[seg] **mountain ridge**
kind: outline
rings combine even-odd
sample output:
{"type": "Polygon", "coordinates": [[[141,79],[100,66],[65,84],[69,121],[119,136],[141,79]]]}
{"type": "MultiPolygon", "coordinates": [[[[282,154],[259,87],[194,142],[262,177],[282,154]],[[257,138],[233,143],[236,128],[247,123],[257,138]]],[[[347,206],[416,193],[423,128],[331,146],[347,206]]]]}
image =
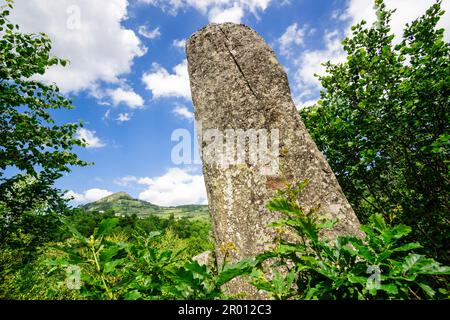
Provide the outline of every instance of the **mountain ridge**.
{"type": "Polygon", "coordinates": [[[186,217],[190,219],[196,218],[209,219],[208,205],[189,204],[174,206],[161,206],[142,200],[134,198],[126,192],[120,191],[97,200],[80,206],[82,208],[87,211],[101,211],[114,210],[115,214],[119,216],[124,216],[136,214],[138,217],[143,218],[150,215],[156,215],[164,218],[168,218],[172,215],[176,218],[181,218],[186,217]]]}

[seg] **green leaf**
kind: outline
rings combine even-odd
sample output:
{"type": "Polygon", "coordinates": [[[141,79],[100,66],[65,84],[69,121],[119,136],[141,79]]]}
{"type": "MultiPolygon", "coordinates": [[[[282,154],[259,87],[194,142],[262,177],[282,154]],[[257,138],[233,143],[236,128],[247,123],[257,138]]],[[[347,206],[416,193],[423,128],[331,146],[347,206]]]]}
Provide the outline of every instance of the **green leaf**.
{"type": "Polygon", "coordinates": [[[65,218],[60,218],[61,221],[72,235],[73,237],[79,241],[84,244],[88,244],[88,239],[81,234],[76,228],[69,220],[65,218]]]}
{"type": "Polygon", "coordinates": [[[436,292],[429,286],[427,284],[423,283],[418,283],[418,284],[422,289],[430,298],[434,298],[436,292]]]}
{"type": "Polygon", "coordinates": [[[116,260],[110,261],[105,263],[104,266],[104,270],[103,268],[104,273],[110,273],[114,271],[118,265],[120,265],[123,261],[122,259],[118,259],[116,260]]]}
{"type": "Polygon", "coordinates": [[[416,270],[417,270],[417,265],[418,261],[423,258],[423,256],[418,254],[409,254],[405,259],[402,265],[402,270],[403,272],[407,272],[411,270],[411,269],[416,270]]]}
{"type": "Polygon", "coordinates": [[[204,276],[208,276],[208,270],[206,265],[201,265],[196,261],[192,261],[188,263],[185,266],[186,269],[194,273],[204,276]]]}
{"type": "Polygon", "coordinates": [[[380,290],[382,290],[393,296],[397,295],[398,293],[398,289],[396,285],[392,283],[388,284],[384,284],[382,283],[380,287],[380,290]]]}
{"type": "Polygon", "coordinates": [[[370,220],[372,226],[377,229],[381,232],[385,230],[387,227],[383,217],[381,214],[374,214],[369,218],[369,222],[370,220]]]}
{"type": "Polygon", "coordinates": [[[51,259],[45,260],[45,264],[48,266],[67,266],[70,264],[68,260],[66,258],[62,257],[58,257],[54,259],[51,259]]]}
{"type": "Polygon", "coordinates": [[[398,225],[394,227],[386,229],[382,231],[381,236],[386,244],[389,244],[407,235],[411,232],[411,228],[405,225],[398,225]]]}
{"type": "Polygon", "coordinates": [[[436,275],[440,274],[442,275],[446,274],[450,274],[450,267],[446,266],[443,266],[439,263],[432,259],[423,256],[418,254],[409,254],[405,259],[402,265],[402,270],[403,272],[419,274],[432,274],[436,275]]]}
{"type": "Polygon", "coordinates": [[[124,296],[124,300],[137,300],[142,297],[141,293],[137,290],[133,290],[129,292],[127,292],[124,296]]]}
{"type": "Polygon", "coordinates": [[[360,239],[352,238],[354,239],[349,239],[349,243],[354,247],[359,257],[363,258],[366,261],[370,264],[376,264],[377,260],[377,256],[376,255],[371,249],[371,248],[366,245],[362,243],[360,239]]]}
{"type": "Polygon", "coordinates": [[[231,265],[226,265],[217,277],[216,282],[216,286],[221,286],[227,282],[238,276],[250,274],[252,271],[256,263],[255,260],[249,259],[244,259],[235,264],[231,265]]]}
{"type": "Polygon", "coordinates": [[[103,263],[111,261],[112,258],[117,255],[121,248],[118,246],[114,246],[116,245],[112,246],[111,246],[103,250],[102,251],[99,256],[100,261],[103,263]]]}
{"type": "Polygon", "coordinates": [[[274,198],[268,202],[267,207],[270,211],[276,212],[287,213],[292,213],[293,209],[292,205],[291,205],[290,201],[284,198],[274,198]]]}
{"type": "Polygon", "coordinates": [[[119,221],[118,218],[109,218],[101,221],[98,228],[97,233],[98,236],[104,236],[111,232],[117,225],[119,221]]]}
{"type": "Polygon", "coordinates": [[[422,248],[422,247],[423,246],[418,243],[414,242],[415,243],[410,243],[391,249],[392,252],[411,251],[410,250],[422,248]]]}

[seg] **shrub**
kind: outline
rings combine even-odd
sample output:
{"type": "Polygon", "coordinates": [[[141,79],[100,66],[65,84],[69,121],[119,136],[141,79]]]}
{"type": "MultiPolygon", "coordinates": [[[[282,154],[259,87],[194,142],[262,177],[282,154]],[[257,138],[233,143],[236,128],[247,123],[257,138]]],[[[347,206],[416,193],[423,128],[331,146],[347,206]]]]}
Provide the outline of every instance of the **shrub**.
{"type": "Polygon", "coordinates": [[[284,190],[278,192],[277,196],[268,203],[268,210],[282,212],[285,218],[271,224],[273,227],[292,230],[298,237],[298,241],[280,239],[275,249],[264,253],[256,257],[256,267],[251,273],[253,285],[260,289],[267,291],[272,298],[279,299],[293,298],[298,299],[401,299],[449,298],[445,280],[442,276],[450,274],[450,267],[444,266],[432,259],[413,252],[422,246],[418,243],[401,241],[411,232],[411,227],[401,224],[393,225],[386,223],[381,214],[373,214],[366,225],[362,225],[361,229],[365,234],[364,239],[353,236],[339,236],[335,239],[321,239],[320,234],[322,230],[333,227],[335,221],[322,221],[316,211],[304,212],[297,198],[305,183],[296,185],[290,185],[284,190]],[[272,276],[268,276],[263,262],[269,263],[274,272],[272,276]]]}

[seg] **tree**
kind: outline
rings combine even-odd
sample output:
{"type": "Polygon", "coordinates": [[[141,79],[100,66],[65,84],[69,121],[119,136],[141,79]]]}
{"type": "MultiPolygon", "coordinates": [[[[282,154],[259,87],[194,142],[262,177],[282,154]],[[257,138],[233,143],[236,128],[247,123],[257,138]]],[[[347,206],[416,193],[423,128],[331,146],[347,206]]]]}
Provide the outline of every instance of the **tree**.
{"type": "Polygon", "coordinates": [[[364,20],[352,28],[352,35],[341,42],[347,54],[347,61],[340,64],[325,63],[327,75],[320,77],[323,89],[319,103],[300,112],[311,135],[328,160],[350,202],[363,222],[373,213],[382,213],[386,219],[413,226],[412,238],[421,239],[430,253],[437,259],[447,263],[450,259],[446,245],[450,242],[449,222],[450,202],[449,156],[450,146],[450,46],[443,38],[444,29],[437,29],[436,25],[443,14],[440,1],[429,8],[426,13],[405,28],[402,41],[396,45],[389,24],[392,11],[387,9],[382,0],[375,0],[378,20],[370,27],[366,27],[364,20]]]}
{"type": "Polygon", "coordinates": [[[62,193],[53,186],[55,180],[62,176],[62,172],[70,172],[70,166],[87,164],[80,160],[72,150],[74,146],[85,146],[84,141],[75,138],[75,134],[81,123],[56,124],[49,111],[57,109],[72,109],[71,101],[61,94],[56,84],[46,84],[35,79],[37,75],[43,75],[49,67],[57,65],[65,66],[67,61],[51,56],[51,41],[46,34],[28,34],[19,32],[19,26],[12,23],[8,18],[13,5],[13,0],[7,0],[0,8],[0,211],[1,237],[7,229],[19,223],[25,212],[32,210],[48,211],[63,206],[62,193]]]}

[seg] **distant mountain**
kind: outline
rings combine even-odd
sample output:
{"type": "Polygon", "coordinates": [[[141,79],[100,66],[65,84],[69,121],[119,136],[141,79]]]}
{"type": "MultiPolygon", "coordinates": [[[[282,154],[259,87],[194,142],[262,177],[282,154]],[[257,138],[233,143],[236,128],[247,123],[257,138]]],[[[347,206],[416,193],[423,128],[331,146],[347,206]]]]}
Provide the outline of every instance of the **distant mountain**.
{"type": "Polygon", "coordinates": [[[193,219],[209,219],[208,205],[185,205],[170,207],[159,206],[146,201],[135,199],[125,192],[118,192],[95,201],[81,206],[83,208],[87,211],[105,211],[111,209],[115,211],[116,215],[122,216],[135,214],[139,217],[145,217],[153,214],[161,217],[168,218],[172,213],[175,218],[187,217],[193,219]]]}

